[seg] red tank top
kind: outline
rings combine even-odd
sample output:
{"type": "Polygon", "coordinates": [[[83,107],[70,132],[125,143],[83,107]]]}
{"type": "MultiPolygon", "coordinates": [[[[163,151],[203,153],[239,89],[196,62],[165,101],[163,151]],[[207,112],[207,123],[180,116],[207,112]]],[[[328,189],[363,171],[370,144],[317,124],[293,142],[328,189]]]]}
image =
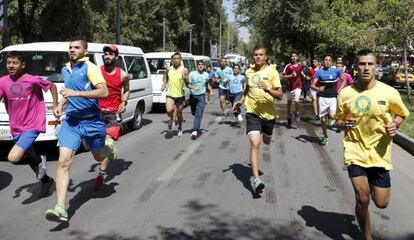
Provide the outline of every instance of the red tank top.
{"type": "Polygon", "coordinates": [[[117,111],[120,104],[121,104],[122,92],[122,88],[121,71],[119,67],[115,67],[115,72],[113,75],[109,75],[105,70],[105,68],[103,64],[101,67],[101,71],[106,82],[109,93],[108,97],[104,98],[98,100],[100,109],[104,112],[110,112],[117,111]]]}

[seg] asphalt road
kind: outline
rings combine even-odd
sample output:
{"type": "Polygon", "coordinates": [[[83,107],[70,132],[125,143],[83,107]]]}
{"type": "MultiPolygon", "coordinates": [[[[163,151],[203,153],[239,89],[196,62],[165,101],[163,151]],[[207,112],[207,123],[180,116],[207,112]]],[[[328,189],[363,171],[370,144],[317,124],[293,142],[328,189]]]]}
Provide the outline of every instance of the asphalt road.
{"type": "MultiPolygon", "coordinates": [[[[261,148],[260,168],[266,189],[260,198],[253,193],[249,160],[249,146],[244,124],[235,124],[232,116],[221,120],[217,119],[218,101],[215,94],[213,104],[207,106],[202,124],[203,134],[195,142],[190,139],[192,119],[189,109],[185,109],[184,136],[180,138],[166,131],[167,116],[162,113],[146,114],[143,128],[124,134],[117,144],[120,152],[118,160],[111,162],[105,188],[97,193],[93,188],[97,165],[90,153],[76,154],[71,170],[71,181],[68,197],[70,219],[68,224],[49,222],[43,217],[46,210],[54,206],[56,199],[55,191],[51,196],[38,200],[37,195],[40,185],[35,179],[29,167],[25,165],[14,166],[5,161],[0,161],[0,239],[92,239],[96,240],[125,239],[284,239],[359,239],[358,228],[353,214],[354,196],[347,172],[343,170],[341,133],[329,131],[330,143],[324,147],[319,145],[321,130],[309,117],[310,103],[305,103],[303,121],[294,124],[292,130],[285,127],[285,106],[283,102],[276,104],[282,116],[274,130],[274,135],[271,145],[261,148]]],[[[394,144],[393,158],[396,169],[392,171],[392,190],[391,203],[387,209],[380,210],[371,205],[371,218],[375,239],[414,239],[414,192],[411,188],[414,184],[414,157],[394,144]]],[[[36,146],[39,150],[47,152],[49,157],[49,174],[55,176],[57,154],[52,144],[36,146]]],[[[3,151],[9,146],[1,145],[3,151]]]]}

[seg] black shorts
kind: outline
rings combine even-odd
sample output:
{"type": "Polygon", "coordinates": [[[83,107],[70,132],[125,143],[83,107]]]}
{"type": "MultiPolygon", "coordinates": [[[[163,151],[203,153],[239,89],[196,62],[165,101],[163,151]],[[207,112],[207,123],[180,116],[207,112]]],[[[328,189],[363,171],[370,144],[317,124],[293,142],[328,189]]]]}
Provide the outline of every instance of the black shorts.
{"type": "Polygon", "coordinates": [[[180,97],[175,97],[169,96],[167,95],[166,97],[173,100],[176,106],[183,106],[185,101],[185,97],[184,96],[180,97]]]}
{"type": "Polygon", "coordinates": [[[270,120],[266,120],[262,119],[256,115],[251,113],[246,113],[246,134],[248,134],[253,131],[258,131],[265,134],[270,136],[272,135],[275,123],[275,119],[270,120]]]}
{"type": "Polygon", "coordinates": [[[107,128],[115,126],[121,126],[121,123],[117,121],[116,120],[116,116],[117,112],[103,112],[101,113],[102,119],[103,119],[105,123],[107,128]]]}
{"type": "Polygon", "coordinates": [[[368,182],[373,185],[379,187],[387,188],[391,187],[391,181],[389,172],[390,171],[383,168],[373,167],[369,168],[365,168],[357,165],[351,164],[353,165],[348,166],[348,174],[350,178],[361,176],[365,176],[368,178],[368,182]]]}

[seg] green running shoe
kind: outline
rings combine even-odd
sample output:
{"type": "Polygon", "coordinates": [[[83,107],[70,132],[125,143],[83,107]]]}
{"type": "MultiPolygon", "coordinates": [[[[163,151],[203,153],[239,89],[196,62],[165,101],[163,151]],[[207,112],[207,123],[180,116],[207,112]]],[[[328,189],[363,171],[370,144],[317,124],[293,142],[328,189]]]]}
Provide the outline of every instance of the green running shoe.
{"type": "Polygon", "coordinates": [[[333,119],[329,119],[328,122],[327,126],[329,127],[327,128],[331,128],[330,129],[334,127],[335,121],[333,119]]]}
{"type": "Polygon", "coordinates": [[[326,146],[328,143],[328,138],[327,137],[323,137],[321,143],[321,145],[326,146]]]}
{"type": "Polygon", "coordinates": [[[58,204],[53,208],[55,209],[50,209],[46,211],[46,219],[50,221],[61,222],[67,222],[68,220],[68,214],[66,210],[62,205],[58,204]]]}
{"type": "Polygon", "coordinates": [[[117,159],[118,153],[118,151],[115,145],[115,143],[113,139],[109,138],[107,140],[106,138],[105,145],[106,145],[111,147],[112,149],[113,150],[109,153],[108,157],[110,161],[117,159]]]}

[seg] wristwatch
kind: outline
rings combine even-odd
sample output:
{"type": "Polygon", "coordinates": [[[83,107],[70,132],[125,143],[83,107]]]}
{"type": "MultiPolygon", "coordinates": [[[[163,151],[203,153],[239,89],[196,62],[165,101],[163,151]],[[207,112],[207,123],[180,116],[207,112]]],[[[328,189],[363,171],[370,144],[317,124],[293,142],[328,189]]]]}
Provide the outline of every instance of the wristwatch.
{"type": "Polygon", "coordinates": [[[269,87],[267,87],[263,90],[267,93],[270,93],[271,88],[269,87]]]}

